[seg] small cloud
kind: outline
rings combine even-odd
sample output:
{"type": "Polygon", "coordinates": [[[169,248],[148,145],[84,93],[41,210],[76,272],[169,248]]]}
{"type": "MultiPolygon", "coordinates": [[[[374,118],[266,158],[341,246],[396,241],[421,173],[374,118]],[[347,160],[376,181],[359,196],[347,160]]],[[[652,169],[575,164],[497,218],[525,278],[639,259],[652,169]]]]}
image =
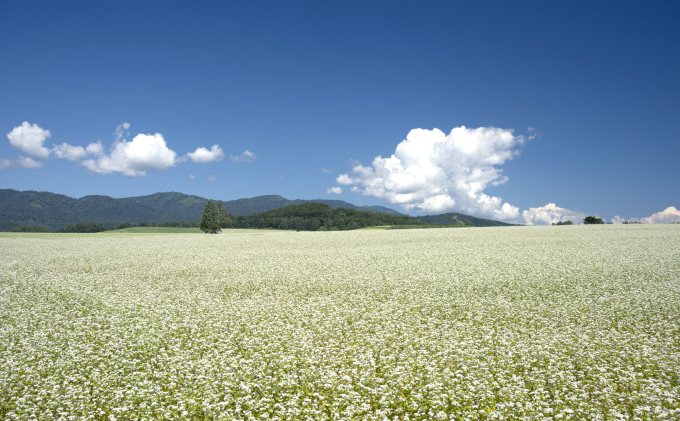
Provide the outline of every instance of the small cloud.
{"type": "Polygon", "coordinates": [[[336,182],[339,184],[344,185],[349,185],[357,183],[360,181],[358,178],[353,178],[351,177],[347,174],[341,174],[336,178],[336,182]]]}
{"type": "Polygon", "coordinates": [[[88,154],[99,155],[103,154],[103,146],[101,142],[101,140],[100,140],[96,143],[92,143],[88,145],[85,149],[88,154]]]}
{"type": "Polygon", "coordinates": [[[626,219],[622,218],[617,215],[612,220],[613,223],[634,222],[640,222],[650,224],[675,223],[680,223],[680,212],[675,207],[671,206],[660,212],[658,212],[648,217],[640,218],[635,217],[626,219]]]}
{"type": "Polygon", "coordinates": [[[583,212],[575,211],[564,208],[558,207],[553,203],[550,203],[542,207],[533,208],[523,211],[522,216],[526,222],[527,225],[549,225],[562,221],[564,222],[569,220],[576,224],[580,223],[587,215],[583,212]]]}
{"type": "Polygon", "coordinates": [[[323,168],[319,168],[317,169],[325,173],[329,173],[332,171],[328,169],[321,167],[323,168]]]}
{"type": "Polygon", "coordinates": [[[12,165],[12,161],[11,161],[7,159],[3,159],[1,160],[0,161],[0,170],[4,170],[10,168],[12,165]]]}
{"type": "MultiPolygon", "coordinates": [[[[139,134],[130,142],[123,140],[115,142],[112,152],[95,160],[91,159],[80,162],[93,173],[104,174],[115,172],[120,172],[127,177],[145,176],[147,171],[162,171],[177,164],[176,153],[168,148],[163,136],[159,133],[152,135],[139,134]]],[[[91,144],[88,148],[94,149],[98,148],[97,144],[91,144]]],[[[116,131],[117,138],[120,128],[125,126],[121,125],[116,131]]],[[[130,124],[125,123],[128,128],[130,124]]]]}
{"type": "Polygon", "coordinates": [[[195,180],[195,176],[192,174],[190,174],[189,177],[191,180],[195,180]]]}
{"type": "Polygon", "coordinates": [[[222,149],[216,144],[212,146],[211,151],[203,147],[197,148],[195,152],[186,154],[194,163],[204,164],[210,162],[221,161],[224,157],[224,153],[222,149]]]}
{"type": "Polygon", "coordinates": [[[330,187],[325,190],[325,193],[328,194],[341,194],[343,190],[341,189],[343,188],[339,187],[335,186],[337,187],[330,187]]]}
{"type": "Polygon", "coordinates": [[[671,206],[667,208],[663,211],[656,213],[647,218],[643,218],[643,222],[650,223],[671,223],[680,222],[680,212],[676,208],[671,206]]]}
{"type": "Polygon", "coordinates": [[[57,158],[63,158],[67,159],[71,161],[76,161],[86,157],[87,153],[85,149],[81,146],[73,146],[66,143],[61,144],[63,145],[55,145],[52,150],[57,158]]]}
{"type": "Polygon", "coordinates": [[[206,180],[211,181],[217,181],[217,177],[216,175],[212,175],[207,177],[206,176],[206,180]]]}
{"type": "Polygon", "coordinates": [[[18,163],[18,165],[24,168],[31,169],[38,169],[42,168],[42,163],[39,162],[29,157],[20,157],[18,163]]]}
{"type": "Polygon", "coordinates": [[[234,162],[253,162],[256,158],[256,154],[248,150],[247,150],[238,156],[230,155],[229,159],[234,162]]]}
{"type": "Polygon", "coordinates": [[[16,127],[9,133],[7,135],[11,145],[18,149],[32,158],[44,160],[49,159],[50,150],[44,146],[44,141],[51,136],[50,132],[41,128],[36,124],[30,125],[26,120],[21,125],[16,127]]]}
{"type": "Polygon", "coordinates": [[[115,141],[117,142],[121,142],[119,141],[124,140],[123,137],[126,133],[130,126],[130,124],[126,122],[125,122],[118,126],[117,127],[114,133],[115,141]]]}

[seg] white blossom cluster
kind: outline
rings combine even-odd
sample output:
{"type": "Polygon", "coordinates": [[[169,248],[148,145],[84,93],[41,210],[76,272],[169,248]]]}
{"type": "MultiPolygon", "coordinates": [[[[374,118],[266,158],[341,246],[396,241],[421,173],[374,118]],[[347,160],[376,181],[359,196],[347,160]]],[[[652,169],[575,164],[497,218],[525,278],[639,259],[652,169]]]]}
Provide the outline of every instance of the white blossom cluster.
{"type": "Polygon", "coordinates": [[[603,226],[517,227],[422,230],[315,232],[225,230],[222,235],[0,234],[0,419],[131,420],[680,420],[680,225],[607,225],[603,226]]]}

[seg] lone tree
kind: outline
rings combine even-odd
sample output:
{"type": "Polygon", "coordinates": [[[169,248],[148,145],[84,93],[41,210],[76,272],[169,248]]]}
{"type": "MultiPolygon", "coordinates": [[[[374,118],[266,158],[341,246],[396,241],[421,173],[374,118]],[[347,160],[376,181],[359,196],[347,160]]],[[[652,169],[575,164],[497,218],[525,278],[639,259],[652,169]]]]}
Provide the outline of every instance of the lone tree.
{"type": "Polygon", "coordinates": [[[584,224],[603,224],[605,223],[603,219],[593,216],[588,216],[583,220],[584,222],[584,224]]]}
{"type": "Polygon", "coordinates": [[[200,222],[200,229],[204,231],[204,233],[216,234],[220,232],[222,228],[230,227],[232,222],[227,213],[227,210],[222,201],[215,202],[211,199],[209,199],[203,211],[200,222]]]}

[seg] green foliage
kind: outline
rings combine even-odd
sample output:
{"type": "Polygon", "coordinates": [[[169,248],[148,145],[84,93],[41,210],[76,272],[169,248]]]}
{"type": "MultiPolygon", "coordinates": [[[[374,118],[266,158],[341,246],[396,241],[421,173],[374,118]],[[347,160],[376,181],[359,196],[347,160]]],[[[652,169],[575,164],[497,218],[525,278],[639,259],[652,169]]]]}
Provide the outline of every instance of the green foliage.
{"type": "Polygon", "coordinates": [[[222,228],[226,228],[230,226],[232,222],[227,213],[227,210],[222,201],[215,203],[213,199],[209,199],[203,211],[200,222],[200,229],[204,231],[204,233],[216,234],[220,232],[222,228]]]}
{"type": "Polygon", "coordinates": [[[572,221],[570,220],[566,220],[568,221],[559,221],[556,223],[552,223],[552,225],[574,225],[572,221]]]}
{"type": "Polygon", "coordinates": [[[593,216],[588,216],[583,220],[584,224],[603,224],[605,223],[603,219],[593,216]]]}
{"type": "Polygon", "coordinates": [[[199,221],[182,221],[178,222],[174,221],[169,222],[158,224],[154,222],[151,227],[162,227],[185,228],[199,228],[199,221]]]}
{"type": "Polygon", "coordinates": [[[477,227],[502,226],[510,226],[514,225],[498,221],[480,218],[475,217],[458,213],[444,213],[446,214],[436,215],[418,216],[417,219],[428,223],[442,225],[465,225],[477,227]]]}
{"type": "Polygon", "coordinates": [[[49,232],[49,231],[46,227],[38,225],[35,225],[31,226],[17,226],[12,228],[10,232],[49,232]]]}
{"type": "Polygon", "coordinates": [[[417,219],[403,215],[393,215],[382,213],[352,209],[340,208],[333,209],[330,205],[322,203],[305,203],[298,205],[292,205],[269,211],[246,216],[242,215],[234,216],[233,224],[234,228],[267,228],[291,230],[305,230],[314,231],[321,230],[325,231],[332,230],[352,230],[367,227],[385,225],[429,225],[417,219]]]}
{"type": "Polygon", "coordinates": [[[108,230],[101,224],[80,222],[75,224],[68,224],[65,228],[63,226],[53,232],[60,233],[93,233],[102,232],[108,230]]]}

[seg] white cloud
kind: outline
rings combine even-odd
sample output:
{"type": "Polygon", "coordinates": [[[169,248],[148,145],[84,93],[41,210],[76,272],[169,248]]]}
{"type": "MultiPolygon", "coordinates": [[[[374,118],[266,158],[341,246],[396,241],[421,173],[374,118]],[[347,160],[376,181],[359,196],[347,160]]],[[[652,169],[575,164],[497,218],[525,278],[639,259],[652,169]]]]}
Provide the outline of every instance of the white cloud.
{"type": "Polygon", "coordinates": [[[620,217],[620,216],[617,215],[610,221],[614,224],[621,224],[626,221],[625,219],[620,217]]]}
{"type": "Polygon", "coordinates": [[[676,208],[671,206],[660,212],[654,214],[649,217],[642,218],[642,222],[649,223],[669,223],[680,222],[680,212],[676,208]]]}
{"type": "Polygon", "coordinates": [[[36,124],[30,125],[28,122],[24,121],[21,126],[15,127],[7,136],[11,144],[11,145],[28,155],[32,158],[44,160],[49,159],[50,150],[44,146],[44,141],[51,136],[50,132],[41,128],[36,124]]]}
{"type": "Polygon", "coordinates": [[[96,143],[92,143],[88,145],[85,149],[88,154],[99,155],[103,153],[103,146],[101,142],[101,140],[100,140],[96,143]]]}
{"type": "Polygon", "coordinates": [[[186,154],[194,163],[198,163],[202,164],[217,161],[221,161],[224,157],[224,153],[222,149],[216,144],[212,146],[211,151],[203,147],[197,148],[195,152],[186,154]]]}
{"type": "Polygon", "coordinates": [[[126,122],[125,122],[118,126],[117,127],[114,133],[115,140],[116,142],[120,142],[122,140],[130,126],[130,124],[126,122]]]}
{"type": "Polygon", "coordinates": [[[18,160],[14,160],[4,159],[0,160],[0,170],[5,170],[11,168],[17,167],[21,167],[29,169],[38,169],[42,168],[42,163],[33,159],[29,157],[20,156],[18,160]]]}
{"type": "Polygon", "coordinates": [[[341,194],[343,190],[341,187],[339,187],[335,186],[337,187],[332,187],[326,188],[326,194],[341,194]]]}
{"type": "Polygon", "coordinates": [[[622,218],[617,215],[612,220],[613,223],[618,224],[625,222],[639,222],[651,224],[672,223],[680,223],[680,212],[675,207],[671,206],[660,212],[658,212],[648,217],[639,218],[635,217],[626,219],[622,218]]]}
{"type": "Polygon", "coordinates": [[[191,180],[195,180],[195,176],[192,174],[190,174],[189,177],[191,180]]]}
{"type": "Polygon", "coordinates": [[[211,181],[217,181],[217,176],[213,175],[206,177],[206,180],[211,181]]]}
{"type": "Polygon", "coordinates": [[[29,157],[23,157],[23,156],[19,158],[18,165],[24,168],[31,169],[38,169],[42,168],[42,163],[39,162],[29,157]]]}
{"type": "MultiPolygon", "coordinates": [[[[138,134],[130,143],[123,139],[115,143],[109,156],[103,156],[95,160],[89,159],[80,163],[94,173],[105,174],[115,172],[120,172],[127,177],[145,176],[147,171],[162,171],[177,164],[176,153],[167,147],[165,140],[159,132],[153,135],[138,134]]],[[[125,123],[118,128],[124,127],[129,124],[125,123]]],[[[119,130],[117,129],[116,133],[117,139],[119,130]]]]}
{"type": "Polygon", "coordinates": [[[85,149],[81,146],[73,146],[66,143],[61,144],[63,145],[54,145],[52,151],[57,158],[65,158],[72,161],[76,161],[86,157],[87,153],[85,149]]]}
{"type": "Polygon", "coordinates": [[[319,168],[317,169],[325,173],[329,173],[332,171],[328,169],[321,167],[323,168],[319,168]]]}
{"type": "Polygon", "coordinates": [[[252,162],[256,159],[256,155],[248,150],[247,150],[238,156],[230,155],[229,159],[235,162],[240,162],[244,161],[248,162],[252,162]]]}
{"type": "Polygon", "coordinates": [[[358,183],[361,181],[359,178],[353,178],[351,177],[347,174],[341,174],[336,178],[336,182],[339,184],[344,185],[350,185],[358,183]]]}
{"type": "Polygon", "coordinates": [[[454,128],[448,136],[438,129],[431,130],[415,129],[398,145],[394,154],[388,158],[376,157],[369,167],[356,163],[352,170],[353,176],[342,174],[336,180],[338,184],[354,185],[352,191],[361,191],[363,195],[372,196],[393,204],[399,204],[406,210],[438,213],[455,210],[461,212],[500,220],[518,222],[520,217],[518,208],[502,201],[501,197],[491,197],[483,192],[486,187],[507,182],[498,166],[518,155],[519,149],[525,142],[524,136],[514,136],[512,130],[489,127],[470,129],[463,126],[454,128]]]}
{"type": "Polygon", "coordinates": [[[550,203],[542,207],[534,208],[523,211],[522,215],[527,225],[550,225],[557,222],[570,220],[575,224],[580,224],[587,215],[585,213],[571,210],[559,207],[552,203],[550,203]]]}

